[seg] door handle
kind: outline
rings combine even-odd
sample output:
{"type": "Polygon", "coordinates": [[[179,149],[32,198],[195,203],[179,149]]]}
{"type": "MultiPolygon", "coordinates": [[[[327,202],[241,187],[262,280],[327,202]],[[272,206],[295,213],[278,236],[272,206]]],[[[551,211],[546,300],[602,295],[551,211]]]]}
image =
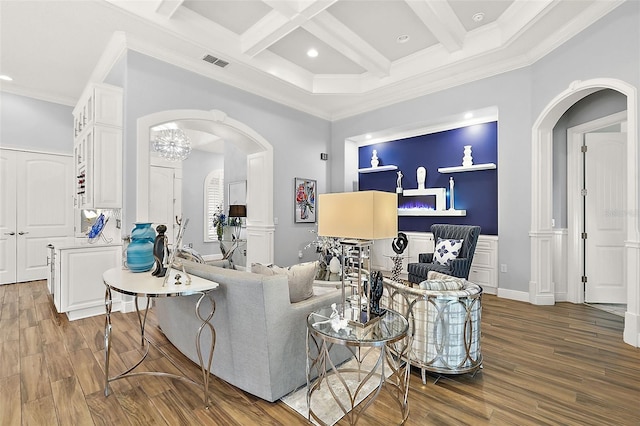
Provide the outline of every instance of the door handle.
{"type": "Polygon", "coordinates": [[[8,235],[12,236],[15,235],[15,232],[7,232],[9,233],[4,233],[4,235],[8,235]]]}
{"type": "Polygon", "coordinates": [[[29,233],[30,232],[26,232],[22,231],[17,234],[19,235],[24,235],[29,233]]]}

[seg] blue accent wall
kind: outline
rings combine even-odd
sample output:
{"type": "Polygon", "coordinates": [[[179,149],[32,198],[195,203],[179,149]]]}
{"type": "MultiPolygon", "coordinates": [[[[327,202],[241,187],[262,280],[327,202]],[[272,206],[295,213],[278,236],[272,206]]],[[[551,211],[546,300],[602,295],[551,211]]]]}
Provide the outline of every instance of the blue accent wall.
{"type": "MultiPolygon", "coordinates": [[[[489,122],[430,134],[365,146],[359,148],[359,168],[369,168],[373,150],[377,150],[379,165],[396,165],[403,175],[402,182],[403,189],[417,189],[416,169],[422,165],[427,171],[425,188],[447,188],[447,209],[449,205],[449,178],[454,177],[454,204],[456,209],[468,211],[465,217],[438,216],[399,216],[398,229],[405,231],[429,232],[431,224],[439,223],[481,225],[482,234],[498,235],[498,224],[497,169],[454,173],[439,173],[437,168],[461,166],[464,146],[472,145],[473,164],[493,163],[497,164],[497,122],[489,122]]],[[[379,190],[389,192],[395,192],[398,170],[359,174],[359,190],[379,190]]]]}

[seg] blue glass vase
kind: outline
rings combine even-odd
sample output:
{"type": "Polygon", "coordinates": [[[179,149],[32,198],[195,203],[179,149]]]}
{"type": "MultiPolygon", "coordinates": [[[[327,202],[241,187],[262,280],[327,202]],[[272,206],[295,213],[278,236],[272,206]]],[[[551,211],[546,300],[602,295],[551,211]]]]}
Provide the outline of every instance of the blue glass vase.
{"type": "Polygon", "coordinates": [[[153,251],[156,234],[155,230],[151,227],[152,223],[134,223],[134,228],[131,233],[131,241],[126,250],[126,260],[128,269],[134,272],[143,272],[148,271],[154,266],[154,258],[153,251]]]}

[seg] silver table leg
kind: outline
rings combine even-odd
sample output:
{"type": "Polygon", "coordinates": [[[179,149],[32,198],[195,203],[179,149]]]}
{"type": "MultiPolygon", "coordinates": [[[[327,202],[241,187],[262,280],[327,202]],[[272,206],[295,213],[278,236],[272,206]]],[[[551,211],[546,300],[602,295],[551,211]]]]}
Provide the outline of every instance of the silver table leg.
{"type": "Polygon", "coordinates": [[[411,346],[411,336],[405,342],[377,347],[367,347],[363,345],[357,347],[347,346],[354,355],[358,365],[354,368],[334,365],[330,358],[330,351],[333,344],[329,344],[325,339],[307,331],[307,393],[308,421],[313,420],[322,425],[326,424],[313,410],[311,402],[313,393],[319,390],[323,383],[330,394],[349,423],[354,426],[368,407],[374,402],[384,388],[396,403],[400,412],[401,420],[400,424],[405,423],[409,415],[408,396],[410,373],[410,363],[403,359],[411,346]],[[363,370],[363,363],[367,356],[376,354],[372,350],[379,350],[374,366],[369,370],[363,370]],[[364,395],[364,385],[371,380],[376,386],[372,393],[366,394],[359,403],[358,401],[362,391],[364,395]],[[359,384],[354,388],[350,388],[345,377],[350,374],[357,375],[359,384]],[[317,379],[312,384],[311,377],[314,370],[318,373],[317,379]],[[338,395],[346,393],[348,401],[342,401],[338,395]],[[387,378],[386,367],[392,370],[387,378]],[[330,382],[329,377],[334,377],[338,380],[330,382]],[[317,357],[312,356],[317,350],[317,357]]]}
{"type": "MultiPolygon", "coordinates": [[[[203,400],[207,410],[210,404],[208,392],[210,374],[216,337],[215,329],[211,323],[215,310],[215,302],[209,291],[201,293],[195,307],[195,314],[202,322],[197,331],[195,341],[202,374],[202,384],[188,378],[185,374],[179,375],[162,372],[131,372],[144,361],[148,354],[150,343],[145,334],[146,319],[151,298],[147,298],[144,314],[141,314],[137,296],[134,300],[141,333],[141,345],[144,349],[144,353],[138,362],[123,372],[113,377],[109,378],[109,369],[111,345],[111,336],[112,326],[111,321],[112,297],[110,287],[106,285],[105,300],[105,386],[104,395],[108,396],[111,392],[109,383],[126,377],[149,375],[179,379],[203,388],[203,400]],[[205,328],[209,330],[211,337],[211,341],[209,353],[205,364],[202,349],[202,335],[205,328]],[[211,302],[211,310],[205,315],[201,314],[202,301],[206,298],[211,302]]],[[[181,368],[160,348],[156,348],[175,367],[182,372],[181,368]]]]}
{"type": "Polygon", "coordinates": [[[215,302],[208,292],[201,294],[196,304],[195,311],[196,315],[202,322],[198,329],[196,336],[196,347],[203,378],[204,402],[206,408],[209,408],[209,401],[208,394],[210,374],[216,337],[215,329],[214,328],[210,321],[215,313],[215,302]],[[203,361],[203,358],[201,345],[202,337],[202,331],[206,328],[210,329],[211,339],[209,354],[206,365],[203,361]],[[211,310],[205,318],[200,314],[201,303],[206,296],[211,304],[211,310]]]}
{"type": "Polygon", "coordinates": [[[110,317],[112,308],[112,298],[111,291],[110,287],[106,286],[105,297],[105,309],[106,313],[105,320],[104,346],[105,356],[105,384],[104,395],[107,396],[110,394],[109,379],[109,363],[110,359],[111,339],[111,330],[112,326],[110,317]]]}

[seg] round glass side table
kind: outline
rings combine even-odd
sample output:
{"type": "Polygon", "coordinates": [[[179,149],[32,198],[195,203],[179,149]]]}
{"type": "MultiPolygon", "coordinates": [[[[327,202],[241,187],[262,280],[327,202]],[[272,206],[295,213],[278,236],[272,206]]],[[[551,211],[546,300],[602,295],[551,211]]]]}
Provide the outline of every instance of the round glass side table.
{"type": "Polygon", "coordinates": [[[356,424],[364,411],[375,401],[383,387],[387,387],[389,395],[395,399],[400,409],[399,423],[404,423],[409,415],[408,398],[407,400],[410,375],[410,365],[407,361],[408,350],[411,346],[411,338],[406,339],[408,330],[408,322],[401,314],[389,309],[375,321],[370,322],[367,326],[344,321],[340,322],[339,314],[342,310],[339,304],[313,311],[307,319],[307,401],[309,412],[309,420],[313,419],[320,424],[327,424],[314,410],[314,394],[321,392],[330,394],[338,408],[351,424],[356,424]],[[346,346],[353,353],[353,359],[341,365],[334,365],[330,357],[330,351],[334,345],[346,346]]]}

